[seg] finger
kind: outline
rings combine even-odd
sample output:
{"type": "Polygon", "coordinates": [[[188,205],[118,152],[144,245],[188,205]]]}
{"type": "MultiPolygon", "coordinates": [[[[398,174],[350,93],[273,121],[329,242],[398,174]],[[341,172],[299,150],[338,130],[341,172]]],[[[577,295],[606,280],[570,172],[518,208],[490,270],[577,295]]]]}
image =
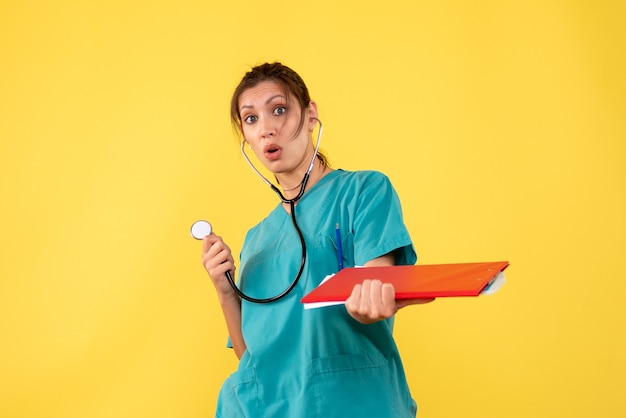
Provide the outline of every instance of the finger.
{"type": "Polygon", "coordinates": [[[346,309],[350,312],[357,312],[360,305],[361,294],[362,290],[361,291],[362,285],[357,283],[354,287],[350,295],[346,301],[346,309]]]}
{"type": "Polygon", "coordinates": [[[371,309],[371,296],[370,292],[372,281],[367,279],[362,282],[361,287],[360,298],[360,302],[358,306],[358,311],[359,315],[365,316],[369,316],[371,309]]]}
{"type": "Polygon", "coordinates": [[[234,271],[234,261],[230,249],[222,240],[219,236],[211,234],[203,238],[203,247],[202,262],[206,269],[210,275],[221,274],[227,271],[234,271]]]}
{"type": "Polygon", "coordinates": [[[386,283],[382,285],[381,293],[382,303],[384,307],[392,307],[395,311],[396,305],[396,290],[391,283],[386,283]]]}
{"type": "Polygon", "coordinates": [[[234,261],[230,249],[223,241],[221,237],[211,234],[212,235],[205,236],[203,240],[203,256],[209,258],[219,258],[221,262],[230,261],[234,261]]]}
{"type": "Polygon", "coordinates": [[[369,288],[369,293],[367,296],[369,303],[369,311],[368,313],[371,319],[379,319],[383,310],[382,289],[382,285],[381,281],[377,280],[371,280],[369,288]]]}
{"type": "Polygon", "coordinates": [[[372,280],[370,286],[370,301],[379,306],[382,306],[382,289],[383,283],[379,280],[372,280]]]}
{"type": "Polygon", "coordinates": [[[215,242],[217,238],[217,236],[212,233],[210,234],[205,236],[202,240],[202,252],[203,254],[208,252],[211,247],[215,242]]]}
{"type": "Polygon", "coordinates": [[[382,285],[381,291],[381,295],[383,310],[388,318],[397,312],[397,304],[395,298],[395,289],[391,283],[386,283],[382,285]]]}

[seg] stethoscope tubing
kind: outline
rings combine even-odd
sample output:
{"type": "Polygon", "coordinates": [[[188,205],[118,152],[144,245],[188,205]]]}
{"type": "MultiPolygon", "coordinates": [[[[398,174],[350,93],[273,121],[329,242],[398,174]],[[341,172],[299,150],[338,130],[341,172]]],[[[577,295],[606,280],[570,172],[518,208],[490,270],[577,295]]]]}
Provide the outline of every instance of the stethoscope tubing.
{"type": "Polygon", "coordinates": [[[323,127],[321,121],[317,118],[313,118],[318,122],[319,126],[316,143],[315,151],[307,172],[304,174],[299,193],[292,199],[287,199],[277,187],[264,177],[254,165],[246,154],[244,148],[246,141],[242,141],[241,151],[245,159],[254,172],[274,191],[283,203],[290,205],[290,210],[292,222],[300,240],[302,251],[301,261],[298,272],[288,287],[282,292],[275,296],[267,298],[254,298],[244,293],[236,284],[230,272],[226,273],[227,280],[236,294],[241,298],[252,303],[269,303],[277,301],[288,295],[295,288],[301,277],[305,266],[307,253],[305,239],[297,222],[295,210],[295,203],[303,196],[308,180],[316,159],[320,145],[323,127]]]}
{"type": "Polygon", "coordinates": [[[279,294],[275,296],[267,298],[255,298],[246,294],[238,287],[229,271],[226,272],[226,276],[229,283],[237,295],[241,298],[253,303],[257,303],[262,304],[274,302],[281,299],[289,294],[296,286],[302,274],[306,260],[306,246],[303,235],[297,223],[295,215],[295,202],[291,201],[290,204],[292,222],[297,232],[301,243],[302,253],[300,266],[296,277],[289,286],[289,287],[279,294]]]}

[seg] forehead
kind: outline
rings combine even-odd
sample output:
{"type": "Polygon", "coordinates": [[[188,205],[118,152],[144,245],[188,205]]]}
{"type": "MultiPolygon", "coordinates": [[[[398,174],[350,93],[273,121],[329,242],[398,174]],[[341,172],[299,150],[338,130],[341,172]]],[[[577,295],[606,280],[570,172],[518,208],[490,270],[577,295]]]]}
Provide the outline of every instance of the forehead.
{"type": "Polygon", "coordinates": [[[248,88],[241,93],[238,102],[240,110],[243,107],[257,107],[266,103],[266,101],[271,100],[275,97],[281,97],[287,100],[291,96],[281,85],[274,81],[264,81],[252,87],[248,88]]]}

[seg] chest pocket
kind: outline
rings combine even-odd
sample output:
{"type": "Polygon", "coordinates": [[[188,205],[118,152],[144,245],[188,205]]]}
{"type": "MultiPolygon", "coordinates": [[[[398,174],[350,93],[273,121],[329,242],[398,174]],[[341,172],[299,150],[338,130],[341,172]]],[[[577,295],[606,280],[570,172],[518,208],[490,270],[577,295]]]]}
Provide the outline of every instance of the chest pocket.
{"type": "MultiPolygon", "coordinates": [[[[330,260],[335,265],[337,265],[339,248],[337,244],[337,239],[335,235],[320,234],[315,237],[314,242],[310,244],[307,241],[307,245],[319,250],[311,253],[319,253],[326,261],[330,260]]],[[[341,230],[341,248],[343,264],[343,267],[354,267],[354,243],[353,234],[350,232],[341,230]]],[[[323,260],[316,260],[317,262],[321,262],[323,260]]]]}

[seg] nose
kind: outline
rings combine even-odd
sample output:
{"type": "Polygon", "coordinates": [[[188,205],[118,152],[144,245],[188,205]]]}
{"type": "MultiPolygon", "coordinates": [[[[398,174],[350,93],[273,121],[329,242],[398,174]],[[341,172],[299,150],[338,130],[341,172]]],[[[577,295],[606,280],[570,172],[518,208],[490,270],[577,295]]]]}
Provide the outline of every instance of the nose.
{"type": "Polygon", "coordinates": [[[261,134],[262,138],[272,138],[276,136],[276,125],[271,120],[271,118],[264,118],[262,119],[261,120],[261,134]]]}

